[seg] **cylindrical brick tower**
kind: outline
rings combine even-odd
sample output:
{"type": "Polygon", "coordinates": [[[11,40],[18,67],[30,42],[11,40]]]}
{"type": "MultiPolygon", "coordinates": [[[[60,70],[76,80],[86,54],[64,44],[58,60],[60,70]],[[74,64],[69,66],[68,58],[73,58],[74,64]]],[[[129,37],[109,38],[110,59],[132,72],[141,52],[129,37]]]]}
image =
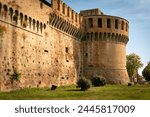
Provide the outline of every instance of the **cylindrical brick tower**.
{"type": "Polygon", "coordinates": [[[106,78],[106,82],[110,84],[125,84],[129,82],[129,79],[126,68],[126,48],[125,48],[128,41],[128,22],[126,19],[114,16],[111,16],[105,15],[98,9],[94,9],[90,10],[87,10],[79,12],[82,17],[83,15],[83,25],[86,35],[83,39],[82,42],[82,60],[83,58],[82,65],[82,75],[88,78],[92,78],[94,76],[103,76],[106,78]]]}

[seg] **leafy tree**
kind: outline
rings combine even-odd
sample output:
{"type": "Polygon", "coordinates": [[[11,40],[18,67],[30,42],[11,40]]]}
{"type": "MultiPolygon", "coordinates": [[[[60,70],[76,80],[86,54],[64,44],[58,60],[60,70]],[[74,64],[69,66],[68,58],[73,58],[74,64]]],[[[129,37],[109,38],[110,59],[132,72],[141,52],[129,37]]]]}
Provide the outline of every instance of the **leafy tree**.
{"type": "Polygon", "coordinates": [[[150,81],[150,61],[147,66],[146,66],[142,72],[143,75],[147,81],[150,81]]]}
{"type": "Polygon", "coordinates": [[[132,77],[134,76],[138,73],[138,69],[142,67],[143,65],[141,61],[141,59],[137,54],[133,53],[128,55],[127,56],[126,63],[127,67],[126,65],[127,69],[127,71],[130,78],[134,78],[132,77]]]}

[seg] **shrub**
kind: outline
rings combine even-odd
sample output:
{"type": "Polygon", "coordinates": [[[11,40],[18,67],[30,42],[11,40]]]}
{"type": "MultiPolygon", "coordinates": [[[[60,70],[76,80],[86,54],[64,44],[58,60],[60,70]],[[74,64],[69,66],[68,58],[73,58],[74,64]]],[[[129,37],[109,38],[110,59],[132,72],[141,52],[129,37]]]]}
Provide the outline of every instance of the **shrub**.
{"type": "Polygon", "coordinates": [[[12,74],[11,77],[12,82],[15,81],[19,81],[21,76],[21,72],[20,74],[17,70],[14,70],[13,76],[12,74]]]}
{"type": "Polygon", "coordinates": [[[142,72],[143,75],[147,81],[150,81],[150,63],[148,63],[148,64],[144,69],[142,72]]]}
{"type": "Polygon", "coordinates": [[[92,85],[97,86],[105,86],[106,85],[106,81],[104,77],[100,76],[95,76],[97,77],[94,77],[91,79],[92,83],[92,85]]]}
{"type": "Polygon", "coordinates": [[[85,78],[80,78],[77,82],[78,87],[77,85],[77,87],[81,88],[82,91],[84,91],[88,90],[91,86],[91,81],[85,78]]]}

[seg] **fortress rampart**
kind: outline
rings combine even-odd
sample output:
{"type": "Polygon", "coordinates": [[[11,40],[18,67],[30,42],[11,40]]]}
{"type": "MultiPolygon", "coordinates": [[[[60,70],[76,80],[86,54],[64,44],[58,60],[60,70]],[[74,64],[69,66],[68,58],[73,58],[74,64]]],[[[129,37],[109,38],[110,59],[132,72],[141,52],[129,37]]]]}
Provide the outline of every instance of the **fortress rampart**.
{"type": "Polygon", "coordinates": [[[22,88],[27,87],[47,87],[53,85],[68,85],[75,84],[77,79],[81,76],[85,76],[90,78],[96,75],[104,75],[109,83],[128,83],[128,77],[125,66],[126,65],[125,56],[125,46],[128,41],[128,21],[122,18],[111,16],[105,15],[97,9],[82,11],[78,14],[66,4],[60,0],[51,0],[51,3],[41,0],[0,0],[0,90],[6,90],[22,88]],[[16,69],[21,75],[21,80],[12,82],[11,77],[16,69]]]}

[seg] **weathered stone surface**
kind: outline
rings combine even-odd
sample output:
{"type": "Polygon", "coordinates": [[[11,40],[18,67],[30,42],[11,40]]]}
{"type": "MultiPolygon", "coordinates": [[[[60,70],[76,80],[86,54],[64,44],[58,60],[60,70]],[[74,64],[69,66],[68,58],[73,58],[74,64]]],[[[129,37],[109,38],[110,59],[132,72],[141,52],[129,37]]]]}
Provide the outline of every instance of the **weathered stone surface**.
{"type": "Polygon", "coordinates": [[[123,84],[128,82],[128,77],[125,66],[126,64],[125,57],[126,55],[125,50],[125,46],[128,41],[128,27],[126,27],[128,23],[126,20],[118,17],[107,16],[97,9],[95,10],[83,11],[79,14],[77,13],[61,1],[57,3],[58,0],[52,0],[52,3],[42,2],[39,0],[15,0],[9,1],[5,0],[0,0],[0,90],[8,90],[27,87],[48,87],[54,85],[58,86],[63,85],[68,85],[75,84],[78,77],[83,76],[89,77],[97,75],[103,75],[106,79],[108,83],[118,83],[123,84]],[[21,75],[20,81],[11,82],[11,76],[14,72],[16,69],[21,75]],[[88,29],[88,19],[93,17],[93,27],[88,29]],[[103,19],[102,25],[103,23],[103,28],[98,28],[98,17],[103,19]],[[111,19],[111,28],[106,27],[107,22],[106,21],[108,18],[111,19]],[[118,29],[115,29],[115,19],[118,19],[118,29]],[[123,29],[121,29],[121,22],[124,22],[123,29]]]}

